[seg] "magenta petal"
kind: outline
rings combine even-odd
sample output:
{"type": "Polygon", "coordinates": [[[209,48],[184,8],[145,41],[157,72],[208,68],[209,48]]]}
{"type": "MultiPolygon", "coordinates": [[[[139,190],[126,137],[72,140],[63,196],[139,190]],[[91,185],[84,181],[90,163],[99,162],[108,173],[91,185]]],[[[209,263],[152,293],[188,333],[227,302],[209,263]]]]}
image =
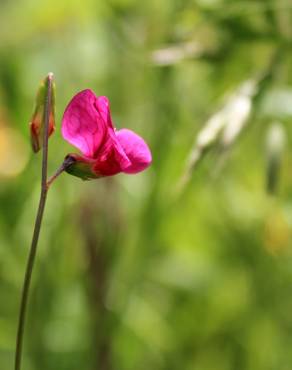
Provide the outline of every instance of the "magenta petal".
{"type": "Polygon", "coordinates": [[[123,169],[123,172],[130,174],[137,173],[144,170],[151,164],[152,160],[152,156],[150,150],[148,146],[143,139],[132,131],[127,129],[120,129],[122,130],[116,131],[116,135],[117,139],[131,163],[130,165],[123,169]]]}
{"type": "Polygon", "coordinates": [[[125,170],[131,166],[131,162],[123,149],[116,136],[117,135],[111,136],[111,141],[109,140],[107,145],[103,149],[102,153],[98,156],[95,163],[94,168],[95,173],[99,176],[111,176],[121,172],[125,172],[125,170]]]}
{"type": "Polygon", "coordinates": [[[98,96],[100,97],[96,97],[96,99],[95,103],[97,111],[99,112],[102,119],[107,123],[108,127],[114,128],[111,120],[110,112],[109,101],[107,97],[105,96],[98,96]]]}
{"type": "Polygon", "coordinates": [[[68,105],[63,116],[62,125],[62,134],[64,139],[76,147],[86,156],[93,158],[101,146],[105,145],[108,139],[109,130],[113,132],[113,127],[111,121],[108,101],[106,97],[101,97],[97,98],[91,90],[87,89],[76,94],[68,105]]]}

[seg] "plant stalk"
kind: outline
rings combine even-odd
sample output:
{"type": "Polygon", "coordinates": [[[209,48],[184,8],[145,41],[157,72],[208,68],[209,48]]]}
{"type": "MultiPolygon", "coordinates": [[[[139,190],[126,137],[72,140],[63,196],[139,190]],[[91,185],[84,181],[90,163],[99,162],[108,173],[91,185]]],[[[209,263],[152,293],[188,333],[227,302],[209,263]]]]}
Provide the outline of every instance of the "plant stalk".
{"type": "Polygon", "coordinates": [[[37,249],[40,231],[49,187],[47,185],[47,173],[48,151],[49,123],[50,115],[52,107],[51,106],[52,87],[53,81],[53,73],[48,73],[47,80],[48,85],[46,98],[44,112],[43,148],[42,149],[42,166],[41,187],[41,191],[38,209],[34,227],[33,235],[26,267],[23,285],[18,322],[17,336],[16,339],[15,362],[15,370],[21,370],[21,366],[23,342],[26,314],[32,275],[37,249]]]}

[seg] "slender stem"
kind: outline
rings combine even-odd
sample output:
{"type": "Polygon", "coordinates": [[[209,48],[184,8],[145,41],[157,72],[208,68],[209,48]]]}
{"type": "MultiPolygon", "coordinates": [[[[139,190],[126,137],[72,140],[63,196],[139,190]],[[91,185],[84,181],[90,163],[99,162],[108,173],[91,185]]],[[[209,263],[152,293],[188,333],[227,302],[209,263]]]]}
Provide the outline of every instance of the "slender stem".
{"type": "Polygon", "coordinates": [[[64,160],[62,164],[55,173],[55,174],[50,177],[47,181],[46,185],[48,190],[52,183],[65,171],[76,161],[73,155],[67,155],[64,160]]]}
{"type": "Polygon", "coordinates": [[[57,178],[58,177],[63,173],[66,168],[65,169],[64,162],[55,173],[55,174],[50,177],[47,182],[47,191],[51,185],[57,178]]]}
{"type": "Polygon", "coordinates": [[[20,370],[21,366],[23,339],[27,306],[32,273],[36,254],[39,237],[48,190],[47,183],[47,173],[48,151],[49,124],[51,109],[51,101],[52,91],[53,75],[51,72],[47,78],[47,82],[48,86],[44,112],[44,126],[43,139],[42,162],[41,194],[40,195],[38,210],[35,222],[33,236],[32,240],[26,268],[22,292],[19,315],[18,328],[16,341],[15,362],[15,370],[20,370]]]}

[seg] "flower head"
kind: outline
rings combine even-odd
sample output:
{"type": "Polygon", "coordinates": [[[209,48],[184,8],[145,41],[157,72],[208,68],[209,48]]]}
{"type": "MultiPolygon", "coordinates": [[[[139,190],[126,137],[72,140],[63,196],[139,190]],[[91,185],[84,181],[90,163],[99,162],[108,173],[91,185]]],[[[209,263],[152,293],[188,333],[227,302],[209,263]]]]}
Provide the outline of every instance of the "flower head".
{"type": "Polygon", "coordinates": [[[62,122],[62,134],[65,140],[76,147],[81,151],[82,155],[74,154],[70,154],[66,157],[69,164],[65,170],[71,174],[81,178],[85,180],[114,175],[121,172],[132,174],[142,171],[150,165],[152,160],[151,153],[147,145],[142,138],[130,130],[126,129],[116,130],[113,125],[110,113],[109,102],[105,96],[96,97],[92,91],[88,89],[76,94],[67,107],[64,114],[62,122]]]}

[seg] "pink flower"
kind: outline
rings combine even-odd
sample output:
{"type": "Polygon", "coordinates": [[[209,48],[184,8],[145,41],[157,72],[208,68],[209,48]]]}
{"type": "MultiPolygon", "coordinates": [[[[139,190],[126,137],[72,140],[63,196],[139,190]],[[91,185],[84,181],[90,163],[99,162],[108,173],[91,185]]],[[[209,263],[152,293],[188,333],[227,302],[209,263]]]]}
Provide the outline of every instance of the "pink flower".
{"type": "Polygon", "coordinates": [[[116,130],[113,125],[110,113],[109,102],[107,98],[103,96],[97,97],[91,90],[87,89],[76,94],[68,105],[64,113],[62,124],[62,134],[65,140],[76,147],[81,151],[82,155],[74,154],[69,154],[66,158],[67,164],[66,171],[85,180],[114,175],[121,172],[129,174],[134,174],[143,171],[150,165],[152,160],[151,153],[147,145],[142,138],[130,130],[126,129],[116,130]]]}

